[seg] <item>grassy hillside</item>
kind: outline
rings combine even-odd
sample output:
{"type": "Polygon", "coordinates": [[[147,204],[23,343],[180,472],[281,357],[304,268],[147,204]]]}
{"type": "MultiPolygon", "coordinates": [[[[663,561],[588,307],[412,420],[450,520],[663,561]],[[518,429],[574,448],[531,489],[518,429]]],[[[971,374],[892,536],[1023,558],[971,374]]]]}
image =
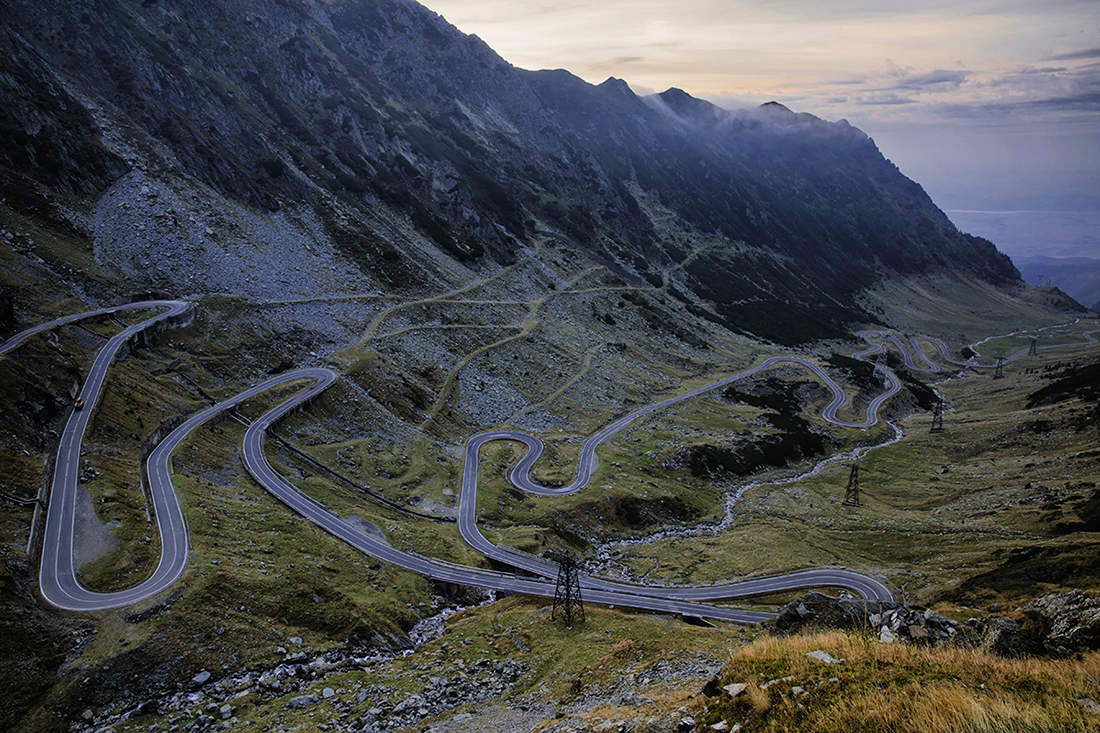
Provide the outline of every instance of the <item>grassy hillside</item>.
{"type": "MultiPolygon", "coordinates": [[[[704,384],[786,350],[737,335],[700,316],[673,294],[679,263],[652,284],[634,283],[550,239],[511,265],[464,273],[413,294],[371,292],[260,300],[214,295],[198,297],[197,321],[125,356],[112,368],[85,447],[88,532],[111,540],[79,572],[95,588],[124,587],[151,572],[158,548],[139,479],[141,451],[161,424],[294,366],[327,363],[345,374],[329,392],[277,428],[290,444],[393,501],[439,516],[453,515],[465,437],[484,429],[509,424],[544,435],[550,448],[535,470],[546,482],[570,478],[581,439],[627,409],[704,384]]],[[[63,729],[86,710],[117,714],[174,695],[204,668],[217,681],[255,675],[235,720],[276,723],[287,699],[325,682],[327,671],[297,677],[278,689],[258,685],[258,676],[302,654],[362,657],[406,644],[412,626],[447,605],[479,599],[365,558],[293,516],[245,477],[236,452],[243,427],[229,419],[199,429],[172,460],[194,552],[184,579],[164,597],[121,611],[84,615],[58,613],[37,599],[32,506],[10,504],[0,525],[3,651],[0,675],[10,695],[1,726],[29,730],[63,729]]],[[[832,561],[873,572],[912,597],[976,605],[1025,598],[1031,585],[1097,587],[1087,482],[1097,482],[1084,399],[1029,400],[1092,352],[1051,352],[1012,365],[1003,381],[975,374],[939,386],[953,402],[946,436],[928,436],[924,414],[905,419],[906,440],[870,454],[864,507],[854,512],[839,508],[846,472],[841,466],[793,486],[753,488],[732,505],[733,524],[717,534],[610,549],[610,569],[656,579],[698,582],[832,561]]],[[[744,483],[794,475],[835,451],[881,442],[891,431],[830,429],[817,415],[828,397],[802,370],[778,371],[650,416],[608,444],[591,489],[567,498],[539,500],[515,494],[502,480],[514,450],[503,444],[484,451],[482,504],[491,538],[534,552],[565,544],[592,557],[598,543],[714,522],[724,516],[724,499],[744,483]]],[[[543,602],[507,598],[454,616],[443,640],[396,662],[409,680],[449,656],[430,656],[484,635],[497,664],[512,655],[535,672],[514,681],[532,700],[531,726],[550,699],[593,710],[609,690],[632,695],[628,675],[659,677],[673,664],[681,678],[703,682],[748,632],[734,627],[704,629],[673,619],[595,609],[581,638],[548,629],[543,602]],[[577,642],[600,654],[556,669],[554,659],[577,642]],[[529,653],[499,642],[506,628],[520,629],[529,653]]],[[[104,320],[37,337],[0,363],[6,430],[0,439],[5,494],[33,499],[48,477],[57,434],[93,353],[121,324],[104,320]]],[[[116,301],[130,290],[97,262],[86,239],[0,205],[3,226],[19,236],[0,252],[3,285],[14,306],[4,335],[50,317],[116,301]]],[[[293,482],[343,515],[358,515],[398,546],[473,565],[485,562],[466,548],[453,528],[388,509],[272,443],[270,458],[293,482]]],[[[962,323],[971,337],[1068,320],[1037,292],[914,292],[887,319],[927,310],[962,323]]],[[[843,379],[860,412],[871,389],[833,357],[858,348],[851,342],[829,341],[804,350],[843,379]]],[[[171,714],[192,721],[207,704],[184,701],[171,714]]],[[[253,418],[279,398],[272,393],[242,407],[253,418]]],[[[909,392],[890,413],[903,418],[918,404],[909,392]]],[[[989,355],[1019,346],[1009,338],[982,347],[989,355]]],[[[477,707],[507,707],[503,693],[492,692],[477,707]]],[[[368,684],[344,667],[343,689],[368,684]]],[[[283,720],[318,721],[318,707],[283,720]]],[[[1046,336],[1067,341],[1087,323],[1046,336]]],[[[685,693],[670,685],[660,694],[679,700],[685,693]]],[[[754,599],[764,608],[786,599],[754,599]]]]}
{"type": "Polygon", "coordinates": [[[702,701],[694,718],[701,728],[724,720],[732,728],[747,732],[788,730],[947,733],[990,731],[1094,731],[1100,716],[1078,700],[1097,697],[1096,679],[1100,672],[1100,651],[1069,660],[1028,659],[1009,660],[971,649],[932,649],[899,644],[882,644],[863,635],[832,632],[782,638],[762,637],[732,652],[722,674],[722,684],[746,683],[746,690],[733,699],[723,693],[713,700],[702,701]],[[821,649],[843,662],[826,665],[805,655],[821,649]]]}

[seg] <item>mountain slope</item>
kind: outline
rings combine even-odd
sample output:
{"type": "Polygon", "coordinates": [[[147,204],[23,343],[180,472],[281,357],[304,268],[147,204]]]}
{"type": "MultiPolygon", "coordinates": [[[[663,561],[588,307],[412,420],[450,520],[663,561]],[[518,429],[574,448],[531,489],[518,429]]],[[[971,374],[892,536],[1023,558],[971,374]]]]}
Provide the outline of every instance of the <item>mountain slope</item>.
{"type": "Polygon", "coordinates": [[[1092,309],[1096,311],[1096,305],[1100,305],[1100,259],[1081,257],[1062,258],[1042,257],[1017,258],[1016,263],[1024,279],[1033,285],[1054,285],[1083,304],[1094,304],[1092,309]]]}
{"type": "MultiPolygon", "coordinates": [[[[1067,319],[1065,297],[1053,289],[1027,288],[990,244],[956,233],[916,184],[903,178],[860,131],[771,105],[736,115],[677,91],[640,99],[618,79],[592,86],[564,71],[521,71],[413,2],[396,1],[7,0],[0,40],[0,326],[6,336],[34,324],[156,290],[195,301],[195,322],[130,349],[112,368],[81,455],[79,530],[117,541],[78,571],[89,588],[119,588],[152,574],[159,546],[142,482],[143,456],[179,418],[298,366],[324,364],[342,375],[319,400],[283,421],[265,450],[278,470],[322,504],[399,548],[462,564],[489,567],[452,525],[416,515],[454,516],[467,437],[508,424],[547,439],[538,474],[549,484],[572,477],[579,442],[629,410],[785,353],[824,359],[865,347],[847,340],[787,350],[742,334],[792,342],[838,334],[854,322],[878,321],[962,342],[1067,319]]],[[[573,631],[546,635],[543,607],[517,596],[451,617],[449,636],[349,687],[336,680],[366,673],[343,662],[408,647],[420,620],[478,597],[370,559],[291,513],[250,478],[239,460],[245,426],[227,419],[198,429],[172,460],[192,553],[181,581],[160,599],[91,617],[56,612],[38,594],[39,496],[78,385],[102,342],[129,322],[124,319],[60,328],[0,362],[4,513],[0,519],[0,678],[7,694],[0,729],[41,731],[112,724],[211,728],[214,698],[244,726],[295,724],[370,727],[373,707],[396,707],[424,676],[457,650],[470,665],[454,679],[481,699],[498,693],[496,662],[518,655],[559,700],[577,685],[630,677],[620,644],[635,638],[653,680],[700,674],[695,650],[715,663],[715,639],[742,635],[613,610],[593,610],[581,659],[573,631]],[[292,709],[289,699],[330,684],[340,692],[317,707],[292,709]]],[[[1037,431],[1020,432],[1022,392],[1055,376],[1028,363],[1027,373],[944,385],[958,412],[944,441],[915,416],[902,441],[856,516],[840,505],[847,465],[836,464],[809,489],[759,481],[802,471],[830,452],[887,439],[890,428],[840,430],[818,419],[827,394],[796,371],[746,387],[777,407],[768,410],[716,393],[639,423],[601,453],[600,488],[545,502],[517,496],[504,479],[513,448],[486,450],[480,511],[495,540],[531,553],[567,548],[593,556],[605,542],[722,521],[736,480],[755,485],[729,534],[671,542],[648,569],[623,556],[623,570],[684,583],[789,570],[811,563],[854,565],[913,590],[948,578],[996,577],[1006,551],[1078,518],[1069,481],[1095,480],[1073,400],[1026,419],[1037,431]],[[735,478],[730,456],[766,454],[766,473],[735,478]],[[978,420],[951,391],[975,383],[987,391],[969,399],[998,420],[978,420]],[[1054,488],[1039,505],[1026,501],[1023,476],[1054,488]],[[997,523],[1042,511],[1021,539],[997,523]],[[718,470],[684,456],[719,456],[718,470]],[[990,434],[1000,472],[990,478],[990,434]]],[[[1087,541],[1069,536],[1037,549],[1050,556],[1089,555],[1087,541]]],[[[240,407],[246,423],[287,396],[270,392],[240,407]]],[[[858,412],[869,396],[839,372],[858,412]]],[[[899,420],[916,404],[905,397],[888,409],[899,420]]],[[[1070,334],[1046,331],[1044,344],[1070,334]]]]}
{"type": "MultiPolygon", "coordinates": [[[[733,329],[788,342],[834,334],[845,322],[873,320],[852,303],[854,294],[889,277],[948,269],[1000,285],[1018,280],[1014,267],[987,242],[959,233],[916,184],[902,176],[865,135],[844,122],[833,124],[773,104],[736,116],[673,89],[654,99],[640,99],[619,79],[592,86],[564,71],[524,71],[510,66],[476,37],[463,35],[435,14],[408,0],[288,1],[275,4],[174,2],[33,3],[17,0],[3,36],[6,96],[18,103],[0,113],[0,125],[22,143],[2,152],[0,177],[6,192],[27,188],[25,176],[40,184],[44,199],[61,193],[86,205],[134,168],[172,179],[191,178],[234,204],[309,218],[371,280],[389,287],[416,287],[432,278],[385,221],[388,212],[410,222],[440,253],[475,268],[512,262],[525,243],[550,232],[606,262],[627,278],[660,283],[661,272],[691,257],[674,292],[692,308],[733,329]],[[696,254],[692,244],[704,237],[720,244],[696,254]],[[62,104],[42,107],[43,97],[62,104]]],[[[141,274],[150,286],[177,283],[182,273],[152,266],[141,274]]]]}

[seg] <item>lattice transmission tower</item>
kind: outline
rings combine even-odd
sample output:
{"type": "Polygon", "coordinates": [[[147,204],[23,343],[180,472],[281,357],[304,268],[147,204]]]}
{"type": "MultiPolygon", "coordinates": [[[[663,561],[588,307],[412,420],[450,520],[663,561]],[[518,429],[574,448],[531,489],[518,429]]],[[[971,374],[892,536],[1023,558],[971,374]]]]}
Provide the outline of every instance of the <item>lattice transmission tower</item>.
{"type": "Polygon", "coordinates": [[[572,555],[565,553],[554,553],[552,557],[558,564],[558,572],[551,618],[556,622],[559,618],[564,620],[567,627],[572,627],[575,621],[579,623],[584,623],[585,617],[577,564],[572,555]]]}
{"type": "Polygon", "coordinates": [[[943,399],[940,398],[933,409],[932,423],[931,421],[930,433],[939,433],[944,432],[943,420],[945,408],[943,399]]]}
{"type": "Polygon", "coordinates": [[[861,506],[859,494],[859,466],[853,463],[851,470],[843,503],[844,506],[852,506],[857,507],[861,506]]]}

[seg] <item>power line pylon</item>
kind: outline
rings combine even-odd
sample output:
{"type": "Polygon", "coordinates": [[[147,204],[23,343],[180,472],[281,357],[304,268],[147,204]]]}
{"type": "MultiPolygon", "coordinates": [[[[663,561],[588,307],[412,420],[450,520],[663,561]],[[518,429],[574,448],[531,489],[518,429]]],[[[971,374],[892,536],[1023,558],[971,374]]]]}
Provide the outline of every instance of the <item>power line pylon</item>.
{"type": "Polygon", "coordinates": [[[932,421],[930,429],[930,433],[939,433],[944,432],[943,420],[944,414],[944,403],[942,398],[937,401],[933,411],[932,421]]]}
{"type": "Polygon", "coordinates": [[[887,352],[883,350],[879,352],[874,365],[874,373],[880,374],[883,380],[885,386],[889,386],[887,352]]]}
{"type": "Polygon", "coordinates": [[[1038,354],[1038,338],[1031,338],[1028,354],[1030,356],[1034,356],[1038,354]]]}
{"type": "Polygon", "coordinates": [[[993,379],[1000,379],[1004,377],[1003,369],[1004,363],[1004,358],[1000,357],[997,362],[995,371],[993,379]]]}
{"type": "Polygon", "coordinates": [[[575,621],[584,624],[585,618],[577,565],[573,557],[566,553],[554,553],[553,557],[558,563],[558,572],[551,618],[554,622],[560,618],[564,619],[567,627],[572,627],[575,621]]]}
{"type": "Polygon", "coordinates": [[[857,507],[861,506],[859,495],[859,468],[857,464],[852,464],[843,504],[845,506],[852,506],[857,507]]]}

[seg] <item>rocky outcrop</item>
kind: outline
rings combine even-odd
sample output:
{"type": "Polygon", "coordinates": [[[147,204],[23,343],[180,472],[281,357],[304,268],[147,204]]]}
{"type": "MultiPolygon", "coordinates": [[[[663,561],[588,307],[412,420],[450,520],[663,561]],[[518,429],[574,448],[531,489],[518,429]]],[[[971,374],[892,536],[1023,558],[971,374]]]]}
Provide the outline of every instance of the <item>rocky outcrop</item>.
{"type": "Polygon", "coordinates": [[[1021,609],[1024,614],[1040,620],[1045,632],[1042,637],[1043,649],[1049,653],[1063,656],[1078,652],[1100,649],[1100,598],[1090,596],[1080,589],[1062,593],[1056,593],[1043,596],[1021,609]]]}
{"type": "Polygon", "coordinates": [[[885,606],[896,607],[897,604],[885,604],[879,601],[868,601],[861,599],[832,597],[818,592],[811,592],[802,598],[787,604],[780,612],[774,623],[773,630],[779,635],[787,635],[807,629],[824,628],[836,628],[850,630],[869,628],[869,616],[874,613],[881,613],[885,606]]]}
{"type": "Polygon", "coordinates": [[[1047,594],[1019,608],[1010,616],[995,616],[971,620],[968,624],[981,648],[1006,657],[1016,657],[1032,654],[1042,654],[1060,657],[1072,656],[1077,653],[1100,649],[1100,599],[1089,595],[1082,590],[1076,589],[1067,592],[1047,594]]]}
{"type": "Polygon", "coordinates": [[[265,700],[281,700],[281,707],[292,710],[314,709],[331,720],[329,725],[337,729],[382,731],[399,730],[454,708],[504,695],[531,668],[517,660],[496,661],[482,658],[467,664],[459,661],[438,670],[438,676],[430,676],[421,690],[412,694],[389,685],[364,685],[346,680],[346,672],[353,670],[366,670],[388,663],[385,655],[363,655],[352,650],[332,650],[312,657],[307,650],[295,650],[273,668],[247,671],[213,680],[210,671],[203,670],[193,677],[191,689],[135,703],[121,713],[96,715],[91,709],[83,715],[90,731],[121,723],[136,715],[165,715],[172,724],[192,730],[209,731],[232,730],[236,725],[234,700],[246,694],[265,700]],[[344,685],[331,687],[322,684],[333,675],[344,685]]]}
{"type": "Polygon", "coordinates": [[[904,642],[934,645],[954,640],[958,631],[958,624],[927,609],[908,607],[898,603],[849,598],[838,598],[815,592],[791,603],[783,608],[774,623],[774,630],[777,634],[786,635],[809,629],[834,628],[856,631],[866,630],[885,643],[904,642]]]}
{"type": "Polygon", "coordinates": [[[1007,658],[1038,654],[1063,657],[1100,648],[1100,599],[1079,590],[1045,595],[1019,608],[1010,616],[995,615],[973,618],[961,625],[934,612],[896,603],[832,597],[816,592],[790,603],[782,609],[774,623],[773,632],[783,636],[807,630],[835,628],[853,631],[866,631],[885,643],[903,642],[936,645],[949,642],[971,645],[1007,658]]]}
{"type": "Polygon", "coordinates": [[[1035,653],[1040,649],[1034,638],[1023,632],[1019,623],[1009,618],[997,616],[971,620],[966,627],[973,632],[972,638],[977,646],[986,651],[1005,657],[1013,658],[1035,653]]]}

